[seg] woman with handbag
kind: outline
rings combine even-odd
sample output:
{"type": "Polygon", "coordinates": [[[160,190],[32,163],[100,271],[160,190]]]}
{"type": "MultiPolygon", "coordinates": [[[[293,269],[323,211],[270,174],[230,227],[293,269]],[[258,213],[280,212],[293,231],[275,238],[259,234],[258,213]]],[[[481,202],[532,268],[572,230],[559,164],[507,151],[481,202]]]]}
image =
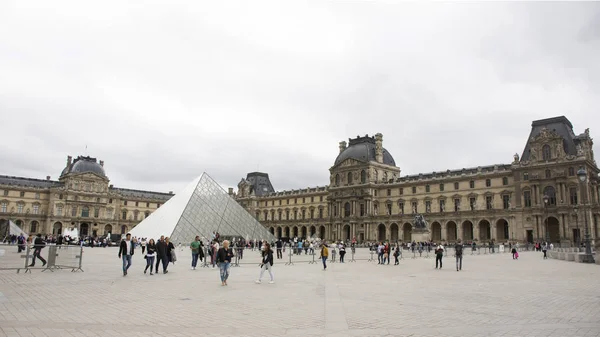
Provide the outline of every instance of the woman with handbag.
{"type": "Polygon", "coordinates": [[[147,254],[145,256],[147,263],[146,267],[144,271],[145,275],[148,269],[149,267],[150,269],[150,275],[153,275],[152,270],[153,265],[154,263],[156,252],[156,245],[154,239],[150,239],[146,246],[147,250],[147,254]]]}
{"type": "Polygon", "coordinates": [[[256,281],[256,283],[260,285],[262,277],[265,271],[268,270],[270,277],[270,284],[274,284],[274,277],[272,272],[273,260],[273,252],[271,249],[271,245],[265,241],[265,245],[263,246],[262,253],[262,261],[260,265],[261,269],[259,277],[256,281]]]}
{"type": "Polygon", "coordinates": [[[167,254],[168,262],[173,263],[173,265],[176,261],[175,245],[171,242],[169,237],[168,236],[165,240],[167,247],[167,254]]]}
{"type": "Polygon", "coordinates": [[[233,251],[230,247],[230,242],[226,239],[223,243],[223,247],[219,248],[216,254],[216,261],[219,267],[220,271],[220,275],[222,286],[227,286],[227,280],[229,276],[229,271],[231,260],[233,256],[233,251]]]}

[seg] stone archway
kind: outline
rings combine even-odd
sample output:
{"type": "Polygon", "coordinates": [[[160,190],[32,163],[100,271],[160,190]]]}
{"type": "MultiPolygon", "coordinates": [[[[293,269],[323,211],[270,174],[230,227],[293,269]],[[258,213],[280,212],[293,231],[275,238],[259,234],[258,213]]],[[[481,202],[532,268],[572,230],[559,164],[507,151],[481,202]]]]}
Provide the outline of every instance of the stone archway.
{"type": "Polygon", "coordinates": [[[560,225],[559,220],[555,217],[551,217],[546,218],[547,226],[547,239],[552,243],[556,243],[560,242],[560,225]]]}
{"type": "Polygon", "coordinates": [[[458,237],[457,232],[457,224],[453,221],[449,221],[447,224],[446,237],[446,241],[449,242],[453,242],[457,241],[458,237]]]}
{"type": "Polygon", "coordinates": [[[290,238],[290,228],[291,227],[287,226],[285,228],[285,236],[286,238],[290,238]]]}
{"type": "Polygon", "coordinates": [[[481,220],[479,223],[479,239],[483,244],[483,241],[490,241],[491,239],[491,227],[489,221],[485,220],[481,220]]]}
{"type": "Polygon", "coordinates": [[[277,238],[281,238],[282,236],[282,227],[277,227],[277,238]]]}
{"type": "Polygon", "coordinates": [[[105,224],[104,231],[104,235],[108,235],[110,232],[112,235],[112,225],[108,224],[106,226],[105,224]]]}
{"type": "Polygon", "coordinates": [[[121,234],[126,234],[128,229],[126,225],[122,225],[121,228],[121,234]]]}
{"type": "Polygon", "coordinates": [[[319,229],[319,237],[321,240],[325,240],[326,234],[326,230],[325,226],[321,225],[319,229]]]}
{"type": "Polygon", "coordinates": [[[293,236],[294,238],[298,237],[299,231],[297,226],[294,226],[293,229],[293,236]]]}
{"type": "Polygon", "coordinates": [[[351,230],[350,225],[347,224],[343,226],[342,233],[342,240],[345,241],[349,241],[351,238],[351,230]]]}
{"type": "Polygon", "coordinates": [[[270,227],[270,230],[269,230],[272,235],[275,235],[275,228],[274,227],[270,227]]]}
{"type": "Polygon", "coordinates": [[[510,237],[510,231],[508,221],[504,219],[498,219],[496,222],[496,240],[500,242],[508,241],[510,237]]]}
{"type": "Polygon", "coordinates": [[[306,226],[302,226],[301,229],[301,238],[303,239],[307,238],[307,228],[306,226]]]}
{"type": "Polygon", "coordinates": [[[468,220],[467,220],[462,223],[462,238],[465,243],[473,240],[474,238],[474,227],[472,222],[468,220]]]}
{"type": "Polygon", "coordinates": [[[441,224],[438,222],[436,221],[431,224],[431,230],[432,240],[437,243],[438,243],[442,241],[442,231],[441,224]]]}
{"type": "Polygon", "coordinates": [[[309,233],[310,237],[314,237],[316,233],[316,228],[313,224],[313,226],[310,226],[309,233]]]}
{"type": "Polygon", "coordinates": [[[62,223],[60,222],[55,222],[53,225],[53,229],[52,231],[53,235],[58,235],[62,234],[62,223]]]}
{"type": "Polygon", "coordinates": [[[80,235],[81,237],[85,237],[89,235],[89,224],[87,223],[82,223],[80,226],[80,235]]]}
{"type": "Polygon", "coordinates": [[[378,228],[378,241],[385,241],[386,239],[386,228],[384,224],[379,224],[377,228],[378,228]]]}
{"type": "Polygon", "coordinates": [[[38,234],[36,233],[40,232],[39,222],[34,220],[35,221],[31,221],[30,226],[29,232],[32,234],[38,234]]]}
{"type": "Polygon", "coordinates": [[[403,241],[409,243],[413,241],[412,238],[412,225],[409,223],[405,223],[403,226],[403,241]]]}
{"type": "Polygon", "coordinates": [[[397,224],[396,223],[392,223],[390,227],[391,242],[394,242],[392,243],[398,242],[399,238],[399,228],[397,224]]]}

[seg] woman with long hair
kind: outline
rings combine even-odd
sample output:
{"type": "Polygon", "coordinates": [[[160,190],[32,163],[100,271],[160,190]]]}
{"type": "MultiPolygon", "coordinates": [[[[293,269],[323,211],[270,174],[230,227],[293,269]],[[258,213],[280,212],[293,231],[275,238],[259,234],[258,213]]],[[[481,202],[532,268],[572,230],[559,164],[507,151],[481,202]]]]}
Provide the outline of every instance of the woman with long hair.
{"type": "Polygon", "coordinates": [[[263,275],[266,270],[268,270],[270,277],[270,284],[274,284],[274,276],[272,272],[273,260],[273,252],[269,243],[265,241],[261,254],[262,256],[261,269],[259,277],[256,281],[257,284],[260,284],[263,275]]]}
{"type": "Polygon", "coordinates": [[[156,245],[154,239],[150,239],[148,243],[146,244],[147,254],[145,255],[147,263],[146,267],[145,268],[144,273],[145,275],[148,269],[149,267],[150,269],[150,275],[153,275],[152,270],[153,265],[154,263],[156,252],[156,245]]]}
{"type": "Polygon", "coordinates": [[[227,280],[229,276],[229,272],[231,260],[233,256],[233,251],[230,247],[230,242],[227,240],[225,240],[222,247],[217,251],[216,257],[216,261],[219,266],[220,271],[220,275],[222,286],[227,286],[227,280]]]}

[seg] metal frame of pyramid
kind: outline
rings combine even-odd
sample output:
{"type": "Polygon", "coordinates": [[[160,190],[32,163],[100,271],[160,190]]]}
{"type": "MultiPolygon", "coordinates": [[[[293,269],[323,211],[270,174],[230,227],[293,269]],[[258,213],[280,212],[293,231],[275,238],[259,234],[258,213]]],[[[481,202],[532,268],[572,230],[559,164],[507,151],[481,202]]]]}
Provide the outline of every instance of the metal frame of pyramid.
{"type": "Polygon", "coordinates": [[[191,242],[198,235],[208,239],[212,238],[212,232],[218,232],[222,238],[233,238],[249,240],[262,240],[275,241],[274,235],[264,227],[205,172],[183,190],[168,201],[147,218],[132,229],[131,234],[139,238],[144,237],[148,239],[152,238],[156,240],[162,235],[170,238],[171,242],[185,244],[191,242]]]}

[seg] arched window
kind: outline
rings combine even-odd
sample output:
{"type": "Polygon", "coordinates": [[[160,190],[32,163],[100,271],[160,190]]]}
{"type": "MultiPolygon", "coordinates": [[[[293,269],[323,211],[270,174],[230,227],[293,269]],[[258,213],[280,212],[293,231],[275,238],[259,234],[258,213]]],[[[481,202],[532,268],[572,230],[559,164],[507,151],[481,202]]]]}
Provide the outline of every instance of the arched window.
{"type": "Polygon", "coordinates": [[[552,177],[551,172],[548,168],[546,171],[545,169],[545,178],[549,179],[550,178],[552,177]]]}
{"type": "Polygon", "coordinates": [[[548,186],[544,188],[543,192],[544,196],[548,196],[548,201],[547,205],[556,205],[556,192],[554,187],[552,186],[548,186]]]}
{"type": "Polygon", "coordinates": [[[37,227],[38,224],[37,221],[32,221],[30,225],[30,233],[32,234],[36,232],[37,232],[38,228],[37,227]]]}
{"type": "Polygon", "coordinates": [[[546,161],[550,160],[552,156],[551,155],[551,150],[550,146],[546,144],[542,148],[542,159],[546,161]]]}
{"type": "Polygon", "coordinates": [[[336,174],[335,179],[335,185],[338,186],[339,186],[340,182],[340,178],[339,174],[336,174]]]}
{"type": "Polygon", "coordinates": [[[83,217],[89,217],[89,207],[85,206],[82,208],[81,215],[83,217]]]}
{"type": "Polygon", "coordinates": [[[363,170],[361,172],[361,182],[362,184],[366,183],[366,172],[367,171],[363,170]]]}
{"type": "Polygon", "coordinates": [[[122,213],[122,220],[126,220],[127,218],[127,210],[123,210],[122,213]]]}
{"type": "Polygon", "coordinates": [[[122,225],[121,228],[121,234],[125,234],[127,231],[127,227],[126,225],[122,225]]]}
{"type": "Polygon", "coordinates": [[[353,183],[352,178],[352,172],[348,172],[347,177],[347,181],[349,185],[353,183]]]}
{"type": "Polygon", "coordinates": [[[344,206],[344,215],[345,217],[349,217],[351,213],[351,206],[349,202],[346,202],[344,206]]]}

